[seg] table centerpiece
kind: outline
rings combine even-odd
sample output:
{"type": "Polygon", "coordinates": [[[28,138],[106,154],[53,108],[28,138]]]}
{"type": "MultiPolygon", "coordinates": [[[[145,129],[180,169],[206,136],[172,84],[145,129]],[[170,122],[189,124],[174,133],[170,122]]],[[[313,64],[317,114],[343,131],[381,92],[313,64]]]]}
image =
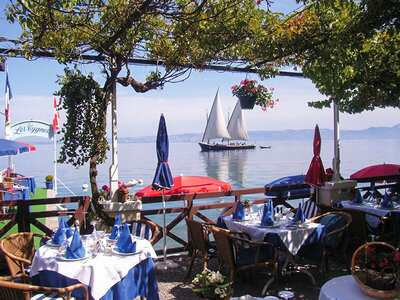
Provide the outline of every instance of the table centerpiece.
{"type": "Polygon", "coordinates": [[[229,299],[232,294],[232,281],[227,277],[219,273],[219,271],[215,272],[210,270],[206,268],[202,273],[196,275],[192,282],[195,286],[193,290],[198,298],[199,299],[205,299],[209,300],[216,299],[229,299]]]}

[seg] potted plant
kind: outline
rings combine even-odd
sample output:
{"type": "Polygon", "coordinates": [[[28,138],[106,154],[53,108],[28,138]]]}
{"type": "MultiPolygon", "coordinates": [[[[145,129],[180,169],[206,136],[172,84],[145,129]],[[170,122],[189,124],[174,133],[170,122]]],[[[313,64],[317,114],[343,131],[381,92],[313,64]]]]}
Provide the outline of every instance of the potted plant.
{"type": "Polygon", "coordinates": [[[110,189],[107,185],[103,185],[101,190],[99,190],[99,201],[101,201],[101,202],[109,200],[110,196],[110,189]]]}
{"type": "Polygon", "coordinates": [[[195,286],[193,289],[199,299],[229,299],[232,294],[232,281],[227,277],[219,273],[219,271],[215,272],[210,270],[206,268],[202,273],[196,275],[192,282],[195,286]]]}
{"type": "Polygon", "coordinates": [[[125,203],[128,199],[129,195],[129,191],[128,188],[125,183],[120,183],[118,189],[116,191],[118,198],[118,202],[125,203]]]}
{"type": "Polygon", "coordinates": [[[375,290],[388,291],[395,289],[400,271],[400,254],[395,248],[388,244],[380,242],[374,242],[365,244],[358,249],[354,254],[352,265],[352,273],[355,269],[363,271],[362,276],[365,285],[375,290]]]}
{"type": "MultiPolygon", "coordinates": [[[[232,86],[232,94],[238,97],[240,101],[241,107],[243,109],[253,109],[254,105],[259,105],[265,111],[268,107],[273,109],[275,102],[272,97],[273,92],[274,88],[267,89],[266,87],[260,84],[257,85],[257,80],[245,79],[240,82],[240,85],[236,85],[232,86]]],[[[279,98],[275,101],[278,102],[279,98]]]]}
{"type": "Polygon", "coordinates": [[[45,178],[45,182],[47,190],[48,189],[53,189],[53,177],[52,175],[48,175],[45,178]]]}

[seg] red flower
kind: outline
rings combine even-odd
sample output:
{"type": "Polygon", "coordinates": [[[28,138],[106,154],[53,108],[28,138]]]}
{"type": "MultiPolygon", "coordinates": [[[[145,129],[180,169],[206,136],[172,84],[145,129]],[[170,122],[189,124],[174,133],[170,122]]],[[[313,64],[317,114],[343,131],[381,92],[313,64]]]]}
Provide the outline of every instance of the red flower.
{"type": "Polygon", "coordinates": [[[251,86],[246,85],[245,88],[246,90],[250,90],[251,88],[251,86]]]}
{"type": "Polygon", "coordinates": [[[275,102],[279,102],[279,98],[275,100],[277,101],[275,102]]]}
{"type": "Polygon", "coordinates": [[[272,91],[274,91],[274,88],[272,87],[269,89],[272,91]]]}
{"type": "Polygon", "coordinates": [[[257,0],[257,5],[260,5],[261,1],[262,0],[257,0]]]}
{"type": "Polygon", "coordinates": [[[289,21],[288,26],[291,27],[292,25],[291,21],[290,23],[289,21]]]}
{"type": "Polygon", "coordinates": [[[299,20],[297,18],[292,21],[295,23],[297,23],[299,20]]]}
{"type": "Polygon", "coordinates": [[[254,93],[256,93],[257,89],[258,88],[253,88],[252,91],[254,93]]]}
{"type": "Polygon", "coordinates": [[[371,263],[370,266],[372,269],[375,269],[376,267],[375,263],[371,263]]]}
{"type": "Polygon", "coordinates": [[[367,255],[371,255],[375,254],[375,248],[371,247],[366,247],[366,251],[367,255]]]}
{"type": "Polygon", "coordinates": [[[235,85],[230,88],[232,89],[237,89],[238,87],[238,85],[235,85]]]}

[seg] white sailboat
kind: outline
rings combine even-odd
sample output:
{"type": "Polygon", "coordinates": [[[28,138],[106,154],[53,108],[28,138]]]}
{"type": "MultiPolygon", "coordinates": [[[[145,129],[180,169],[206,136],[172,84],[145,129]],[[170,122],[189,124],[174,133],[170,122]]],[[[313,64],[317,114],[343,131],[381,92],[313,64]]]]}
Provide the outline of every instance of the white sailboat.
{"type": "Polygon", "coordinates": [[[204,151],[236,150],[241,149],[255,149],[256,145],[242,142],[229,142],[233,140],[240,141],[248,141],[248,135],[243,113],[239,101],[237,103],[230,119],[227,127],[224,119],[219,97],[219,91],[217,91],[211,111],[207,121],[206,128],[203,137],[202,142],[198,142],[203,152],[204,151]],[[210,143],[210,139],[222,139],[222,141],[227,141],[227,143],[210,143]]]}

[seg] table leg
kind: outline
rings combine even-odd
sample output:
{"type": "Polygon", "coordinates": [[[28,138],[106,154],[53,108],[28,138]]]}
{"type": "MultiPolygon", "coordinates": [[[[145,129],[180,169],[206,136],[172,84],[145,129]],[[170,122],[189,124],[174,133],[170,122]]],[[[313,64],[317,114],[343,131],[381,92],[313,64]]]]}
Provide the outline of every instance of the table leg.
{"type": "Polygon", "coordinates": [[[293,255],[288,251],[287,252],[286,259],[284,264],[282,268],[282,276],[289,275],[293,273],[303,273],[307,275],[311,278],[313,285],[316,285],[316,283],[315,279],[311,273],[307,270],[303,270],[298,268],[298,264],[294,261],[293,255]]]}

